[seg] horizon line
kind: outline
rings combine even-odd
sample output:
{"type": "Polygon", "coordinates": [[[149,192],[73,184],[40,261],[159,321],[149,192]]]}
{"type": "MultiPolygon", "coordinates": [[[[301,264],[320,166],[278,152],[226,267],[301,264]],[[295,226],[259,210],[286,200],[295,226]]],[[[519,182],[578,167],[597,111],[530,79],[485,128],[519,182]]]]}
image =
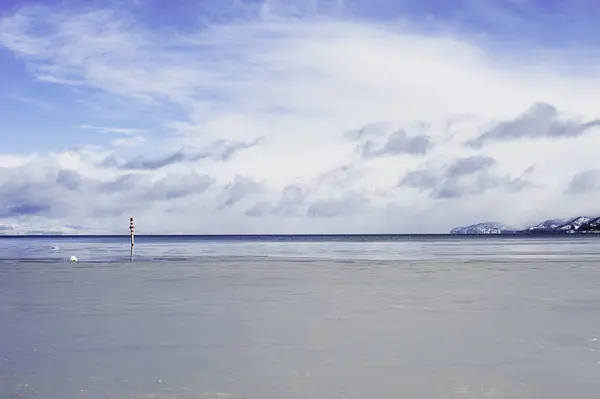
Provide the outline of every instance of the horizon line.
{"type": "MultiPolygon", "coordinates": [[[[154,234],[136,234],[135,237],[223,237],[275,237],[318,236],[407,236],[430,235],[458,235],[460,234],[442,233],[243,233],[221,234],[203,234],[185,233],[163,234],[158,233],[154,234]]],[[[0,238],[5,237],[122,237],[127,238],[131,235],[126,233],[118,234],[76,234],[37,233],[33,234],[0,234],[0,238]]]]}
{"type": "MultiPolygon", "coordinates": [[[[309,233],[280,234],[276,233],[254,234],[138,234],[135,235],[136,238],[164,238],[168,237],[187,238],[251,238],[286,237],[290,238],[299,237],[304,237],[308,238],[315,237],[429,237],[433,236],[466,237],[515,237],[566,236],[568,237],[585,235],[600,236],[600,234],[568,234],[564,232],[544,231],[537,231],[533,232],[525,231],[507,231],[499,234],[479,233],[405,233],[309,233]]],[[[126,239],[130,238],[130,234],[49,234],[40,233],[36,234],[0,234],[0,239],[5,238],[113,238],[122,238],[126,239]]]]}

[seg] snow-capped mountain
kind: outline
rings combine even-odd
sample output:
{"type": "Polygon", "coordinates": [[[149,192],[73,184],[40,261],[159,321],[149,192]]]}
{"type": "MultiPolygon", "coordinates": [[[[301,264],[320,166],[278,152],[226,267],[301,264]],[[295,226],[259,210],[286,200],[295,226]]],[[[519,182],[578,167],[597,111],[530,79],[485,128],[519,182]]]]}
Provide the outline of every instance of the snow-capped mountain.
{"type": "Polygon", "coordinates": [[[582,226],[586,226],[592,219],[596,219],[593,217],[578,217],[574,219],[569,221],[561,226],[557,227],[557,229],[565,231],[574,230],[579,230],[582,226]]]}
{"type": "Polygon", "coordinates": [[[562,218],[564,219],[550,219],[535,225],[528,226],[525,230],[530,231],[536,231],[543,230],[554,229],[567,223],[570,219],[566,219],[562,218]]]}
{"type": "Polygon", "coordinates": [[[531,234],[542,233],[551,234],[596,233],[600,233],[600,217],[596,216],[579,216],[574,218],[558,219],[552,219],[544,221],[538,224],[529,226],[523,229],[513,229],[501,223],[486,222],[464,227],[458,227],[451,230],[449,234],[531,234]]]}
{"type": "Polygon", "coordinates": [[[579,216],[578,217],[569,219],[554,219],[545,221],[535,226],[530,227],[524,230],[531,232],[537,231],[542,232],[555,232],[560,231],[572,233],[577,231],[583,228],[583,230],[589,230],[590,226],[590,222],[600,219],[599,217],[579,216]]]}
{"type": "Polygon", "coordinates": [[[508,226],[501,223],[491,222],[485,222],[477,224],[463,227],[457,227],[451,230],[449,234],[503,234],[514,231],[514,229],[508,226]]]}

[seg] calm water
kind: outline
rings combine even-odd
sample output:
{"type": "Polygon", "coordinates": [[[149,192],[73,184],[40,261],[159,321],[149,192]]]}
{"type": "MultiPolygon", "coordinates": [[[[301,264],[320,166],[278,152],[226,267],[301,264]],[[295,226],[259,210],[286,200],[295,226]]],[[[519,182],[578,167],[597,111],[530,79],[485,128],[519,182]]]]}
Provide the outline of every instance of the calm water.
{"type": "Polygon", "coordinates": [[[0,398],[336,398],[551,398],[597,398],[600,394],[600,237],[521,238],[501,237],[470,238],[444,237],[354,237],[222,239],[214,238],[137,238],[135,261],[129,262],[128,238],[0,238],[0,398]],[[76,264],[66,261],[72,254],[80,259],[76,264]]]}

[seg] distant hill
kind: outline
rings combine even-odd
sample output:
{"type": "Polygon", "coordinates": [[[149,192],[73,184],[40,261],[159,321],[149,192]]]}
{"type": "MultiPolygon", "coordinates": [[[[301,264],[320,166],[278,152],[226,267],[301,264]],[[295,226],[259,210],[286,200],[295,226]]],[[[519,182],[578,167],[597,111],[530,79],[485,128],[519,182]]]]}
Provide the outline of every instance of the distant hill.
{"type": "Polygon", "coordinates": [[[449,234],[502,234],[506,232],[510,232],[515,230],[510,227],[501,223],[491,222],[486,222],[477,224],[463,227],[457,227],[451,230],[449,234]]]}
{"type": "Polygon", "coordinates": [[[554,219],[546,220],[538,224],[532,225],[522,229],[515,229],[501,223],[491,222],[486,222],[463,227],[456,227],[451,230],[449,234],[551,234],[600,233],[600,216],[577,216],[579,217],[564,219],[554,219]]]}

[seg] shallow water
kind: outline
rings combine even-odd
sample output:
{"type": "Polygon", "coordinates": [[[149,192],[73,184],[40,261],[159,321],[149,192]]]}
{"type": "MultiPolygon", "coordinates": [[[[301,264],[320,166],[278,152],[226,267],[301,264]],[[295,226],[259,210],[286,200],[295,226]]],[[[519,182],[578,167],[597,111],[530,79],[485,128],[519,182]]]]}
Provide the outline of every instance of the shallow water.
{"type": "Polygon", "coordinates": [[[135,261],[129,262],[129,244],[121,238],[0,238],[0,397],[12,398],[371,398],[596,398],[600,388],[600,240],[595,236],[542,238],[400,237],[304,240],[280,239],[137,238],[135,261]],[[76,263],[65,261],[73,254],[80,260],[76,263]]]}

